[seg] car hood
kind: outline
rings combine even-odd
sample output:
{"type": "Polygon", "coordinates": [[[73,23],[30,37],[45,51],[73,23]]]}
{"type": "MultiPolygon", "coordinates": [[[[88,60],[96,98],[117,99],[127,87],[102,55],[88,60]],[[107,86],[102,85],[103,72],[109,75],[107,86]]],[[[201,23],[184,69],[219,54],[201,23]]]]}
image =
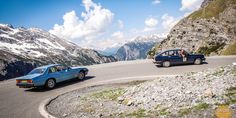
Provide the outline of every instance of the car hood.
{"type": "Polygon", "coordinates": [[[32,79],[36,77],[43,75],[41,74],[28,74],[30,75],[26,75],[21,77],[15,78],[18,79],[32,79]]]}

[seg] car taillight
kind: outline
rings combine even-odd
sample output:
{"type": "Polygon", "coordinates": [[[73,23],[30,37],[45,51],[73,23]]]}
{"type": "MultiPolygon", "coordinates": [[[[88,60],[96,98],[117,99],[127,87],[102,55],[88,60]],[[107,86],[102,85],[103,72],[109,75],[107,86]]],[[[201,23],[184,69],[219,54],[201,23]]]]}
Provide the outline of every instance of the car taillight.
{"type": "Polygon", "coordinates": [[[32,83],[32,80],[27,80],[28,83],[32,83]]]}
{"type": "Polygon", "coordinates": [[[16,83],[20,83],[20,80],[16,80],[16,83]]]}

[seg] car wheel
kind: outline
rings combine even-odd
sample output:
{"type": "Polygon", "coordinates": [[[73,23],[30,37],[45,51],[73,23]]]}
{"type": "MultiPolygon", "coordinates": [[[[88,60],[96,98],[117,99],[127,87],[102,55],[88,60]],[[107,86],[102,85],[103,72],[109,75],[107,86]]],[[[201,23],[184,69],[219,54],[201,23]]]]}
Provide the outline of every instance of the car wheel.
{"type": "Polygon", "coordinates": [[[163,67],[170,67],[170,61],[164,61],[163,63],[163,67]]]}
{"type": "Polygon", "coordinates": [[[85,77],[85,73],[81,71],[80,71],[78,75],[78,79],[81,80],[83,80],[85,77]]]}
{"type": "Polygon", "coordinates": [[[200,65],[201,64],[201,60],[202,59],[199,58],[195,59],[194,64],[196,65],[200,65]]]}
{"type": "Polygon", "coordinates": [[[45,85],[47,87],[45,88],[52,89],[56,86],[56,83],[54,79],[48,79],[45,85]]]}

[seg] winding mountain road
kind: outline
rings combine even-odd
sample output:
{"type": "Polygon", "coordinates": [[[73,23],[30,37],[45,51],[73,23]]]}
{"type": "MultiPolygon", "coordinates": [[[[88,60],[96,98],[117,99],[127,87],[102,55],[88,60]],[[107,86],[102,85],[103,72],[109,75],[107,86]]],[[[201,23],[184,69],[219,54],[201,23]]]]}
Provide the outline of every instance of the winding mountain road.
{"type": "Polygon", "coordinates": [[[106,84],[119,82],[123,82],[132,80],[145,79],[154,79],[158,76],[163,75],[174,75],[186,73],[186,72],[199,71],[209,68],[214,68],[220,66],[227,65],[231,64],[236,61],[236,56],[229,56],[225,57],[211,57],[207,58],[207,63],[202,65],[195,65],[175,66],[168,68],[161,68],[152,63],[152,60],[143,60],[131,61],[119,62],[89,66],[88,67],[90,71],[86,80],[80,82],[78,81],[70,81],[63,84],[59,84],[56,89],[51,90],[37,89],[21,89],[15,86],[15,79],[11,80],[0,82],[0,118],[42,118],[38,110],[39,104],[44,100],[57,95],[70,91],[77,89],[94,85],[102,84],[106,84]]]}

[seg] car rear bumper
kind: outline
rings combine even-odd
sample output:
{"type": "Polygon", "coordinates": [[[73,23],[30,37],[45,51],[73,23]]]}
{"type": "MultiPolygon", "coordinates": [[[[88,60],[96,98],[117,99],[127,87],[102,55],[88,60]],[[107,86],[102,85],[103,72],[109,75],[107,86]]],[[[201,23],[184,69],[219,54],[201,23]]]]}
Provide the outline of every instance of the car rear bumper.
{"type": "Polygon", "coordinates": [[[21,88],[28,88],[35,87],[33,83],[17,83],[16,86],[19,86],[21,88]]]}

